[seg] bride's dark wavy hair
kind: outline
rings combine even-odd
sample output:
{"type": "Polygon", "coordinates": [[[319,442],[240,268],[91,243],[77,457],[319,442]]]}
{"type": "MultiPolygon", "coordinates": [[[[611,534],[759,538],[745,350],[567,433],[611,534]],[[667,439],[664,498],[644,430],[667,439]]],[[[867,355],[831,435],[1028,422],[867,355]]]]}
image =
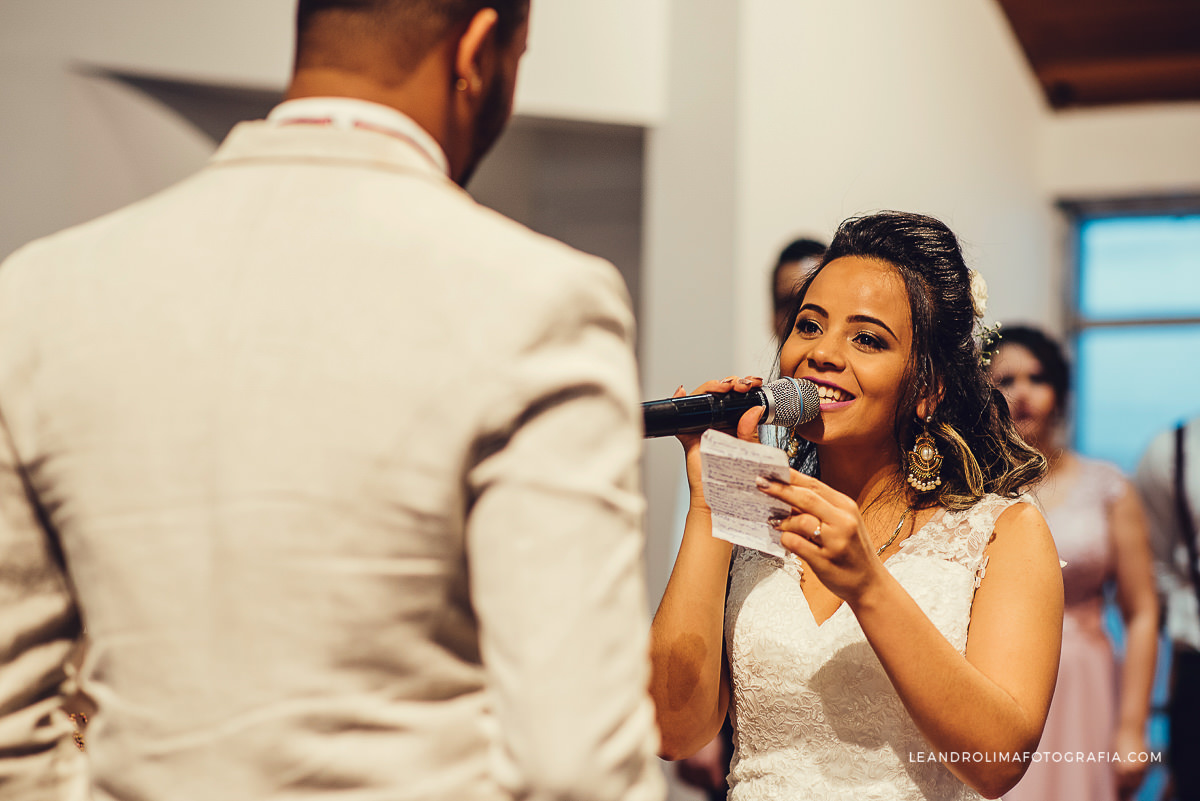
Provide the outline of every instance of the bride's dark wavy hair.
{"type": "MultiPolygon", "coordinates": [[[[1038,480],[1046,470],[1046,460],[1019,437],[1002,394],[994,387],[981,361],[981,345],[975,335],[975,317],[968,270],[957,238],[943,222],[928,216],[894,211],[884,211],[843,221],[820,264],[804,278],[789,319],[789,332],[794,329],[797,314],[814,279],[830,262],[843,257],[859,257],[885,262],[894,268],[905,284],[912,316],[912,349],[902,380],[903,388],[895,413],[895,439],[902,457],[901,476],[907,472],[907,454],[925,424],[915,416],[920,400],[932,397],[937,403],[929,429],[943,458],[940,487],[918,496],[919,505],[940,505],[952,510],[967,509],[988,492],[1013,497],[1038,480]]],[[[801,449],[793,459],[795,469],[817,475],[819,468],[815,445],[800,439],[801,449]]]]}

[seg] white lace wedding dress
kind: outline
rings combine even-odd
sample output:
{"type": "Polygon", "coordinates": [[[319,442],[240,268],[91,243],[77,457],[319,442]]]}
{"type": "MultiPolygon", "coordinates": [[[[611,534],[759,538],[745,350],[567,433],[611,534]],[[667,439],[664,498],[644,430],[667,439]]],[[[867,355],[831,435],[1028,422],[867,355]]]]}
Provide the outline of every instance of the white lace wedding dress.
{"type": "MultiPolygon", "coordinates": [[[[800,587],[801,565],[793,556],[783,560],[741,547],[734,551],[724,633],[731,667],[735,752],[730,774],[730,801],[907,801],[911,799],[982,799],[930,756],[931,750],[906,711],[849,607],[844,604],[818,627],[800,587]]],[[[984,552],[999,514],[1018,501],[991,495],[962,513],[941,512],[901,544],[899,551],[884,563],[951,644],[964,653],[976,579],[985,565],[984,552]]]]}

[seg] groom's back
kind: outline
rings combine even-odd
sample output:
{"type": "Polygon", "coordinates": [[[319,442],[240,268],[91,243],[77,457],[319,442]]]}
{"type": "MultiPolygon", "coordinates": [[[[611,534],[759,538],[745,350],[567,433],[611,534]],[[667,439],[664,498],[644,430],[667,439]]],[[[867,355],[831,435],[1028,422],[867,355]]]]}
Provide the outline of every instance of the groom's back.
{"type": "MultiPolygon", "coordinates": [[[[499,793],[488,762],[494,701],[486,686],[469,571],[468,513],[498,480],[488,463],[531,402],[595,381],[608,365],[627,366],[628,313],[612,269],[479,208],[449,182],[403,169],[408,155],[399,144],[393,162],[365,169],[353,154],[382,146],[369,132],[276,129],[258,122],[239,129],[206,171],[153,199],[26,249],[0,271],[7,371],[0,378],[0,403],[19,458],[62,548],[91,642],[84,684],[100,703],[90,746],[100,789],[117,798],[296,797],[338,789],[427,798],[489,798],[499,793]],[[346,159],[314,166],[300,156],[306,150],[339,149],[346,159]],[[571,367],[566,353],[596,357],[571,367]],[[263,158],[290,147],[296,158],[263,158]],[[596,341],[564,343],[582,333],[596,341]]],[[[617,437],[615,456],[635,461],[636,444],[617,437]]],[[[515,582],[530,558],[516,552],[507,564],[515,582]]]]}

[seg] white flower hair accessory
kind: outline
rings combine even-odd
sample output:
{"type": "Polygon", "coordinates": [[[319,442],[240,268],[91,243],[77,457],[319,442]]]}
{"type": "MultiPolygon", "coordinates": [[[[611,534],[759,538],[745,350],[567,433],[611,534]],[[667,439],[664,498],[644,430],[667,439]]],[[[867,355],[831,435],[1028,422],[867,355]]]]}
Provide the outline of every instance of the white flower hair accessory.
{"type": "Polygon", "coordinates": [[[975,317],[981,319],[985,316],[987,307],[988,295],[988,288],[986,282],[978,270],[969,270],[970,291],[975,317]]]}
{"type": "Polygon", "coordinates": [[[986,281],[978,271],[971,269],[969,272],[970,294],[980,342],[980,351],[979,360],[982,366],[986,367],[990,365],[995,351],[995,346],[1000,337],[1000,323],[995,323],[989,326],[983,325],[983,318],[986,313],[988,297],[988,289],[986,281]]]}

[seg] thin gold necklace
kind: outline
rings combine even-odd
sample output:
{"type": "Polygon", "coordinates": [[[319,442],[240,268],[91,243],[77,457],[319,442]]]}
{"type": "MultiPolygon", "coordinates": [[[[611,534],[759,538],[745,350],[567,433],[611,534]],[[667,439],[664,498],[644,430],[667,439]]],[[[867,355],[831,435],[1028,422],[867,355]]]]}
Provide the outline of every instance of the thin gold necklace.
{"type": "Polygon", "coordinates": [[[887,541],[883,545],[879,547],[876,553],[877,557],[881,555],[897,538],[912,507],[906,507],[895,529],[887,541]]]}

